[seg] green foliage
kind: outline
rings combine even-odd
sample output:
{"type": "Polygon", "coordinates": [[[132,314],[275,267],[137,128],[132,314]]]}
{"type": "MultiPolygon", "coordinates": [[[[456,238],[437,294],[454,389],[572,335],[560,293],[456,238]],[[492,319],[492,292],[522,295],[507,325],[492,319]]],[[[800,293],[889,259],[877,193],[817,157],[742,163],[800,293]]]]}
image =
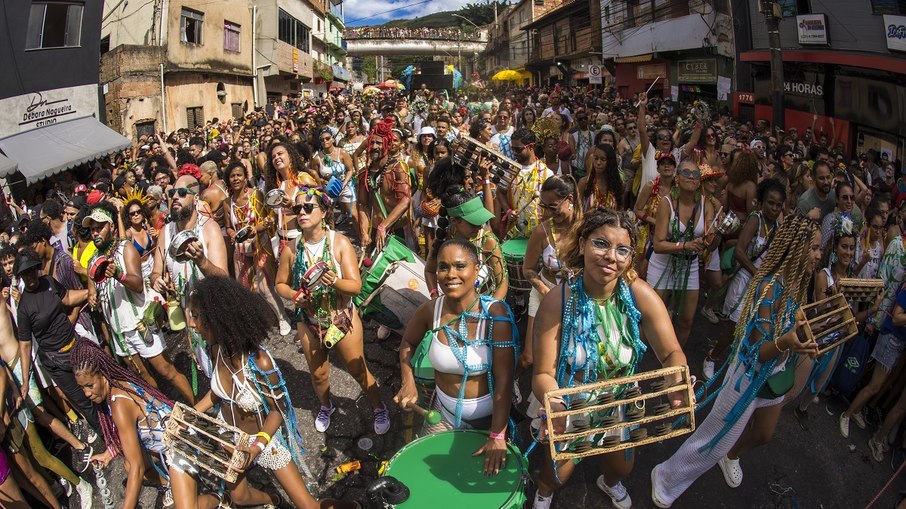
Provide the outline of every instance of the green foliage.
{"type": "MultiPolygon", "coordinates": [[[[479,3],[470,3],[456,11],[444,11],[430,14],[419,18],[409,19],[398,19],[387,22],[384,26],[394,26],[406,28],[418,28],[422,27],[435,28],[443,28],[458,27],[467,32],[474,31],[475,27],[468,22],[451,14],[457,14],[466,18],[479,26],[487,25],[494,21],[494,2],[489,0],[479,3]]],[[[497,1],[498,12],[502,12],[507,5],[506,1],[497,1]]]]}

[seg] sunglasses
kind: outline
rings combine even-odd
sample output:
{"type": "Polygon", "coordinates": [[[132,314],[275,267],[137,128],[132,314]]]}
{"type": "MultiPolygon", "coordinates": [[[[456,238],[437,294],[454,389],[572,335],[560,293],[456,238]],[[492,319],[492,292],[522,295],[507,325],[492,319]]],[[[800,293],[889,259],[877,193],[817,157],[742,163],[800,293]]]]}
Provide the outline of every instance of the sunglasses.
{"type": "Polygon", "coordinates": [[[168,197],[172,199],[176,194],[180,198],[184,198],[188,195],[195,195],[195,192],[187,188],[172,188],[167,190],[168,197]]]}
{"type": "Polygon", "coordinates": [[[321,141],[331,141],[332,139],[331,137],[327,136],[323,137],[321,137],[321,141]]]}
{"type": "Polygon", "coordinates": [[[609,251],[612,251],[616,259],[621,262],[625,261],[633,254],[633,249],[627,246],[623,245],[612,246],[610,242],[601,238],[594,238],[589,240],[593,250],[603,254],[609,251]]]}
{"type": "Polygon", "coordinates": [[[555,203],[551,204],[546,204],[539,201],[539,207],[542,211],[547,210],[547,211],[556,212],[562,204],[564,200],[560,200],[555,203]]]}
{"type": "Polygon", "coordinates": [[[720,152],[720,157],[724,157],[726,158],[730,157],[731,154],[728,152],[720,152]]]}
{"type": "Polygon", "coordinates": [[[129,216],[133,216],[140,215],[142,214],[141,210],[133,210],[128,213],[129,216]]]}
{"type": "Polygon", "coordinates": [[[307,214],[311,214],[318,204],[312,203],[304,203],[302,204],[297,204],[292,207],[293,212],[298,215],[303,211],[307,214]]]}
{"type": "Polygon", "coordinates": [[[671,140],[671,136],[667,135],[658,135],[657,138],[657,140],[665,141],[669,141],[671,140]]]}
{"type": "Polygon", "coordinates": [[[693,170],[694,169],[684,168],[678,171],[679,175],[687,178],[694,179],[700,179],[701,175],[701,171],[697,169],[693,170]]]}

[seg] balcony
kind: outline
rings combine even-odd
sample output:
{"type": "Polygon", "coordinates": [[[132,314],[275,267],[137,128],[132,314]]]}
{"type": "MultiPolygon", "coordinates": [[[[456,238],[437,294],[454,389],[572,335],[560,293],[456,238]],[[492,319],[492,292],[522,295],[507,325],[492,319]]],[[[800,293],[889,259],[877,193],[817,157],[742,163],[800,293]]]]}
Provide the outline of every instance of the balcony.
{"type": "Polygon", "coordinates": [[[345,24],[342,18],[342,11],[331,4],[331,8],[326,12],[326,16],[328,20],[334,24],[339,30],[345,29],[345,24]]]}

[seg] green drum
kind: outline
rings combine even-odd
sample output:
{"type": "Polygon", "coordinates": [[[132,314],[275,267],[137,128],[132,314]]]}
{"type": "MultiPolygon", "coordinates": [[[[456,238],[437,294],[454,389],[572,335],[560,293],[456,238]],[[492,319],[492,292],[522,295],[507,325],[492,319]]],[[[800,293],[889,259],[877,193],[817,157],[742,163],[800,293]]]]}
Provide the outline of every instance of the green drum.
{"type": "Polygon", "coordinates": [[[455,430],[438,433],[420,438],[403,447],[390,461],[384,475],[392,476],[408,487],[410,491],[410,498],[405,502],[394,507],[404,509],[462,509],[521,509],[525,502],[525,481],[527,477],[527,467],[523,456],[516,446],[508,445],[506,467],[494,476],[486,476],[483,471],[484,456],[471,456],[488,440],[488,433],[483,431],[455,430]]]}
{"type": "Polygon", "coordinates": [[[521,291],[528,291],[532,289],[531,285],[523,273],[523,264],[527,247],[528,239],[511,239],[503,243],[502,248],[503,257],[508,269],[508,282],[510,290],[521,291]]]}

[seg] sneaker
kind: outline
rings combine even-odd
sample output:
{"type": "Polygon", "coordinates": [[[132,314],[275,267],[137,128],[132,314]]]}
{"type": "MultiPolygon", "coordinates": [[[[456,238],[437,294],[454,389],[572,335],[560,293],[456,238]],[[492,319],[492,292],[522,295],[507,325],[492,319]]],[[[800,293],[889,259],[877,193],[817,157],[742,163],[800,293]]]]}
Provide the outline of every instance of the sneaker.
{"type": "Polygon", "coordinates": [[[800,410],[797,405],[793,410],[794,416],[801,429],[804,431],[809,431],[808,412],[805,410],[800,410]]]}
{"type": "Polygon", "coordinates": [[[859,428],[863,430],[866,429],[866,423],[863,416],[862,412],[859,412],[852,415],[852,419],[856,424],[859,428]]]}
{"type": "Polygon", "coordinates": [[[729,487],[734,488],[738,487],[741,483],[743,479],[743,473],[739,463],[739,459],[731,459],[725,456],[717,462],[723,474],[725,480],[729,487]]]}
{"type": "Polygon", "coordinates": [[[73,486],[66,479],[62,477],[58,479],[58,483],[62,488],[64,492],[66,498],[70,498],[72,494],[73,490],[73,486]]]}
{"type": "Polygon", "coordinates": [[[373,409],[374,417],[374,430],[376,434],[381,435],[387,433],[391,426],[391,422],[388,410],[385,403],[381,409],[373,409]]]}
{"type": "Polygon", "coordinates": [[[889,446],[885,442],[881,441],[875,441],[873,436],[868,442],[869,449],[871,450],[871,454],[874,459],[878,462],[882,462],[884,457],[885,453],[889,451],[889,446]]]}
{"type": "Polygon", "coordinates": [[[710,356],[706,356],[703,362],[703,378],[706,380],[710,380],[714,376],[715,372],[715,362],[710,356]]]}
{"type": "Polygon", "coordinates": [[[328,407],[321,406],[316,418],[315,423],[315,427],[317,431],[323,433],[327,430],[330,425],[332,415],[336,409],[335,405],[331,401],[331,405],[328,409],[328,407]]]}
{"type": "Polygon", "coordinates": [[[719,324],[720,320],[714,310],[710,307],[706,306],[702,308],[701,313],[710,323],[715,324],[719,324]]]}
{"type": "Polygon", "coordinates": [[[391,329],[383,325],[379,325],[377,331],[377,338],[381,340],[384,340],[388,338],[392,332],[391,329]]]}
{"type": "Polygon", "coordinates": [[[79,483],[75,486],[76,490],[79,495],[81,509],[92,509],[93,486],[88,481],[82,478],[79,483]]]}
{"type": "Polygon", "coordinates": [[[279,332],[281,336],[285,336],[289,334],[292,330],[291,326],[288,321],[284,320],[281,319],[279,323],[279,332]]]}
{"type": "Polygon", "coordinates": [[[606,485],[605,480],[603,475],[599,475],[596,481],[597,486],[600,489],[611,498],[613,505],[618,509],[631,509],[632,505],[632,502],[627,490],[621,482],[611,487],[606,485]]]}
{"type": "Polygon", "coordinates": [[[661,493],[658,492],[658,486],[660,485],[658,469],[662,466],[658,463],[651,471],[650,477],[651,479],[651,494],[652,502],[659,508],[668,509],[672,506],[672,502],[667,502],[661,493]]]}
{"type": "Polygon", "coordinates": [[[533,504],[531,509],[548,509],[551,507],[553,496],[553,494],[547,497],[545,497],[536,492],[533,504]]]}
{"type": "Polygon", "coordinates": [[[844,413],[840,415],[839,422],[839,428],[841,435],[845,438],[849,438],[849,423],[850,419],[844,413]]]}
{"type": "Polygon", "coordinates": [[[84,473],[90,465],[90,460],[94,453],[93,447],[86,443],[84,448],[80,450],[75,450],[73,455],[75,464],[74,466],[77,473],[84,473]]]}

